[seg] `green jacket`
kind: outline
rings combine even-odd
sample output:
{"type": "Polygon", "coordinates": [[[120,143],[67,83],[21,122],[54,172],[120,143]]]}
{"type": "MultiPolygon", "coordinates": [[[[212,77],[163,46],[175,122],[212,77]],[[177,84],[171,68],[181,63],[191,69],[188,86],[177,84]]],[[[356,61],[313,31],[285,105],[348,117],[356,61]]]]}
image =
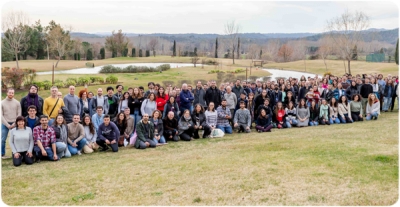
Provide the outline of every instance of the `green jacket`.
{"type": "MultiPolygon", "coordinates": [[[[142,120],[141,121],[137,123],[136,128],[137,138],[135,143],[135,147],[138,148],[139,146],[140,141],[146,142],[146,137],[145,139],[144,134],[145,128],[143,123],[142,120]]],[[[151,140],[154,136],[154,125],[149,121],[148,120],[149,132],[149,136],[151,140]]]]}

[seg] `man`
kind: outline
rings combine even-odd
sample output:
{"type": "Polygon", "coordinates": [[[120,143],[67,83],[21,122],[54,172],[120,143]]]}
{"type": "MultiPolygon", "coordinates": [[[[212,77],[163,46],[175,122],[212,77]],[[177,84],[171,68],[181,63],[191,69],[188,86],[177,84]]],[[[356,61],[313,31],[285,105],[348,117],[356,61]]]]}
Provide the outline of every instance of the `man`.
{"type": "Polygon", "coordinates": [[[79,100],[79,99],[75,94],[75,87],[71,85],[70,87],[69,85],[69,94],[65,95],[63,100],[65,106],[69,112],[69,113],[74,114],[80,114],[81,112],[81,106],[79,100]]]}
{"type": "Polygon", "coordinates": [[[347,82],[347,77],[345,75],[342,77],[342,81],[341,85],[342,83],[342,87],[345,91],[350,85],[348,81],[347,82]]]}
{"type": "Polygon", "coordinates": [[[40,121],[36,114],[37,114],[36,106],[34,105],[32,105],[28,107],[28,116],[25,116],[25,119],[27,126],[31,128],[32,132],[33,132],[34,127],[40,125],[40,121]]]}
{"type": "Polygon", "coordinates": [[[169,140],[175,141],[175,142],[179,141],[178,133],[178,121],[173,117],[175,116],[173,111],[169,111],[166,118],[163,121],[164,132],[163,135],[168,143],[169,140]]]}
{"type": "Polygon", "coordinates": [[[333,96],[333,86],[334,85],[330,84],[328,85],[328,89],[324,89],[322,93],[321,98],[326,99],[329,104],[330,102],[330,101],[333,96]]]}
{"type": "Polygon", "coordinates": [[[97,138],[96,143],[103,148],[102,149],[101,151],[106,151],[109,149],[108,145],[111,146],[113,152],[118,152],[118,141],[120,134],[120,132],[118,128],[114,123],[110,121],[110,116],[105,114],[104,119],[104,123],[103,123],[99,126],[99,130],[97,132],[97,138]]]}
{"type": "Polygon", "coordinates": [[[28,117],[28,107],[32,105],[33,105],[36,107],[37,111],[37,116],[41,116],[43,113],[43,106],[44,102],[43,98],[38,95],[38,87],[35,85],[31,85],[29,91],[29,92],[26,96],[22,98],[20,104],[21,104],[22,116],[26,117],[27,115],[28,117]]]}
{"type": "Polygon", "coordinates": [[[206,90],[205,99],[207,104],[211,103],[209,102],[214,102],[216,108],[217,107],[221,104],[221,95],[220,97],[221,92],[219,90],[216,86],[216,82],[215,81],[211,81],[211,87],[206,90]]]}
{"type": "Polygon", "coordinates": [[[272,105],[275,106],[280,100],[282,103],[282,93],[279,89],[278,84],[275,84],[273,89],[275,89],[271,92],[272,96],[270,97],[273,97],[273,101],[272,105]]]}
{"type": "Polygon", "coordinates": [[[258,90],[256,86],[256,83],[252,82],[250,86],[250,92],[254,94],[254,96],[258,95],[258,90]]]}
{"type": "Polygon", "coordinates": [[[51,96],[49,97],[44,100],[43,113],[45,115],[49,118],[48,122],[48,126],[49,124],[51,126],[55,119],[58,114],[63,112],[61,108],[65,106],[64,102],[62,98],[58,96],[58,89],[56,86],[52,86],[54,87],[51,87],[51,96]]]}
{"type": "Polygon", "coordinates": [[[152,92],[156,94],[157,94],[155,90],[154,91],[154,86],[155,86],[154,82],[149,82],[148,84],[148,88],[149,90],[145,92],[144,97],[148,97],[148,95],[152,92]]]}
{"type": "Polygon", "coordinates": [[[236,113],[236,109],[237,111],[240,107],[240,102],[242,102],[242,100],[245,104],[245,108],[247,108],[248,101],[246,95],[247,94],[243,91],[240,95],[240,96],[237,101],[237,105],[236,105],[234,113],[236,113]]]}
{"type": "Polygon", "coordinates": [[[49,160],[56,161],[60,159],[57,155],[56,150],[56,138],[54,129],[48,125],[49,120],[47,116],[43,114],[40,118],[40,121],[41,125],[35,127],[33,131],[34,146],[33,150],[36,158],[36,162],[40,162],[40,161],[43,157],[47,157],[49,160]]]}
{"type": "MultiPolygon", "coordinates": [[[[360,94],[362,98],[362,105],[364,113],[366,111],[366,107],[368,102],[368,98],[369,94],[373,93],[373,88],[371,84],[370,83],[370,79],[366,77],[365,82],[361,87],[360,90],[360,94]]],[[[366,115],[365,113],[364,115],[366,115]]]]}
{"type": "Polygon", "coordinates": [[[97,92],[97,96],[95,96],[91,99],[90,104],[91,105],[90,109],[90,113],[91,117],[95,112],[96,114],[97,106],[102,106],[103,112],[104,114],[108,114],[109,107],[108,102],[108,98],[103,96],[103,92],[102,88],[98,88],[97,92]]]}
{"type": "Polygon", "coordinates": [[[205,108],[207,107],[204,97],[206,92],[205,91],[202,86],[202,85],[201,81],[198,81],[196,87],[193,91],[194,97],[193,105],[199,104],[205,108]]]}
{"type": "Polygon", "coordinates": [[[76,154],[81,155],[81,151],[86,144],[86,138],[83,137],[85,136],[84,127],[79,123],[80,121],[80,115],[78,114],[74,114],[73,117],[73,122],[68,124],[68,150],[70,151],[71,155],[75,155],[76,154]]]}
{"type": "Polygon", "coordinates": [[[92,120],[93,124],[96,130],[98,130],[99,126],[103,123],[104,119],[103,108],[102,106],[97,106],[96,112],[98,113],[94,114],[93,113],[92,120]]]}
{"type": "Polygon", "coordinates": [[[156,143],[153,141],[154,135],[154,126],[153,124],[149,122],[149,116],[148,114],[144,114],[142,120],[137,124],[136,128],[137,138],[135,144],[135,148],[140,149],[145,149],[149,147],[154,148],[156,147],[156,143]]]}
{"type": "Polygon", "coordinates": [[[243,81],[242,84],[243,90],[246,94],[246,97],[248,97],[248,95],[251,91],[247,84],[249,83],[245,81],[243,81]]]}
{"type": "Polygon", "coordinates": [[[118,99],[113,94],[114,90],[113,87],[109,86],[108,88],[107,86],[107,94],[106,98],[108,102],[109,109],[108,110],[108,115],[110,115],[110,118],[113,119],[115,119],[114,118],[118,112],[118,99]]]}
{"type": "Polygon", "coordinates": [[[234,126],[238,133],[243,132],[249,133],[251,132],[250,128],[251,124],[251,116],[249,111],[246,107],[245,109],[245,105],[244,101],[240,101],[240,109],[236,111],[234,119],[234,126]]]}
{"type": "Polygon", "coordinates": [[[1,149],[2,159],[6,159],[10,157],[5,156],[6,150],[6,142],[9,130],[13,129],[16,125],[15,121],[18,116],[21,116],[21,106],[20,102],[15,99],[14,96],[14,89],[12,88],[8,88],[7,91],[7,97],[1,102],[2,112],[2,130],[1,128],[2,136],[2,144],[1,149]]]}
{"type": "Polygon", "coordinates": [[[244,89],[243,88],[240,84],[240,80],[238,79],[237,78],[235,85],[232,89],[232,92],[237,96],[235,97],[239,97],[241,93],[242,93],[244,89]]]}
{"type": "Polygon", "coordinates": [[[192,103],[194,100],[194,98],[190,90],[188,90],[188,87],[186,83],[182,84],[182,92],[181,90],[179,97],[180,95],[180,111],[182,111],[182,114],[187,108],[192,114],[192,103]]]}
{"type": "Polygon", "coordinates": [[[62,92],[58,91],[57,93],[57,97],[61,99],[64,98],[62,96],[62,92]]]}
{"type": "Polygon", "coordinates": [[[121,85],[117,85],[116,87],[117,93],[115,94],[114,95],[118,101],[118,103],[121,98],[123,94],[122,89],[123,91],[123,86],[121,85]]]}
{"type": "MultiPolygon", "coordinates": [[[[205,91],[207,91],[209,87],[206,83],[205,85],[203,85],[204,92],[205,91]]],[[[207,104],[207,103],[206,102],[206,104],[207,104]]]]}
{"type": "MultiPolygon", "coordinates": [[[[234,115],[235,108],[237,104],[238,98],[237,100],[236,94],[232,92],[232,90],[230,86],[227,86],[226,89],[226,93],[224,95],[224,99],[225,99],[227,103],[227,107],[228,107],[232,115],[233,113],[234,115]]],[[[233,126],[233,119],[231,119],[232,124],[233,126]]]]}
{"type": "Polygon", "coordinates": [[[217,115],[218,113],[217,121],[217,125],[216,127],[220,129],[225,133],[230,134],[232,134],[232,128],[229,123],[229,120],[232,119],[232,116],[230,112],[229,108],[225,107],[227,106],[227,103],[225,99],[221,102],[222,105],[217,108],[217,115]]]}

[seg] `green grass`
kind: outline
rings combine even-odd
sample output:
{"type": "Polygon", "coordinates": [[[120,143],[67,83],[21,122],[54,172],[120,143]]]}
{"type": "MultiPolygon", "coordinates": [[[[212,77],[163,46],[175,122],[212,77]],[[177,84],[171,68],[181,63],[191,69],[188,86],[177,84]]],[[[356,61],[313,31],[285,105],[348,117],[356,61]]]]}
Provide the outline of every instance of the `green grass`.
{"type": "Polygon", "coordinates": [[[359,123],[278,130],[274,128],[272,133],[235,134],[215,139],[202,139],[190,142],[171,143],[155,149],[137,150],[129,147],[120,149],[119,153],[105,152],[65,158],[58,162],[43,162],[29,166],[23,165],[17,168],[12,166],[11,160],[2,160],[2,200],[9,205],[393,205],[398,198],[398,109],[391,113],[383,113],[377,121],[366,121],[359,123]]]}

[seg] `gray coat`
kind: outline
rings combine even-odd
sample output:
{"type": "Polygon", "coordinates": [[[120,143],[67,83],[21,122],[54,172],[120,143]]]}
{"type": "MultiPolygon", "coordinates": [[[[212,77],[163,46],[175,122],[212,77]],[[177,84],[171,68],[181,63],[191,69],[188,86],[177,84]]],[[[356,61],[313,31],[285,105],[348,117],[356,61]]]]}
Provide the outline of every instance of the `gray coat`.
{"type": "Polygon", "coordinates": [[[206,103],[204,98],[205,94],[205,90],[201,87],[199,90],[197,87],[193,90],[194,102],[193,100],[193,105],[196,105],[198,102],[201,106],[206,107],[206,103]]]}
{"type": "MultiPolygon", "coordinates": [[[[90,112],[90,116],[91,116],[96,113],[97,103],[97,95],[95,96],[93,96],[93,99],[92,97],[89,104],[90,112]]],[[[108,105],[108,100],[107,96],[103,96],[104,98],[103,110],[103,114],[108,114],[109,104],[108,105]]]]}

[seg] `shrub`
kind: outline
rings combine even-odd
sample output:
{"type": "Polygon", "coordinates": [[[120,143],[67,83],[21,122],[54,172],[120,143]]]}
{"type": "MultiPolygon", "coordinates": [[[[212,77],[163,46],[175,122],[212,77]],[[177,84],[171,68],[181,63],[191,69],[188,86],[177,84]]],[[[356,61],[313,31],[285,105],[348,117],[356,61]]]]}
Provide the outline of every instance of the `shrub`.
{"type": "Polygon", "coordinates": [[[95,67],[94,63],[90,62],[88,62],[84,65],[86,65],[86,67],[95,67]]]}
{"type": "Polygon", "coordinates": [[[206,60],[204,64],[211,65],[218,65],[218,62],[214,59],[208,59],[210,60],[206,60]]]}
{"type": "MultiPolygon", "coordinates": [[[[62,80],[58,80],[58,79],[54,81],[54,86],[58,86],[56,87],[61,88],[65,87],[66,85],[62,80]]],[[[68,88],[70,86],[68,85],[67,85],[68,88]]]]}
{"type": "Polygon", "coordinates": [[[24,78],[24,85],[27,86],[32,85],[32,84],[34,81],[36,77],[37,76],[36,71],[35,69],[23,69],[24,73],[25,73],[24,78]]]}
{"type": "Polygon", "coordinates": [[[216,69],[218,70],[212,70],[208,72],[208,74],[219,73],[224,73],[226,72],[216,69]]]}
{"type": "Polygon", "coordinates": [[[44,86],[43,82],[32,82],[32,84],[33,84],[37,86],[38,86],[39,91],[41,88],[42,90],[44,86]]]}
{"type": "Polygon", "coordinates": [[[155,68],[158,70],[160,70],[165,71],[170,69],[171,68],[170,64],[165,64],[161,65],[155,68]]]}
{"type": "Polygon", "coordinates": [[[15,89],[20,89],[20,88],[22,85],[24,78],[25,74],[23,70],[22,69],[12,68],[3,68],[2,71],[2,79],[5,85],[10,85],[15,89]]]}
{"type": "Polygon", "coordinates": [[[311,60],[314,60],[319,59],[319,54],[315,54],[315,55],[308,56],[310,57],[307,59],[311,60]]]}
{"type": "Polygon", "coordinates": [[[89,84],[91,81],[90,77],[79,77],[77,81],[77,84],[83,86],[86,84],[89,84]]]}
{"type": "Polygon", "coordinates": [[[86,60],[93,60],[93,56],[92,49],[88,49],[87,51],[86,60]]]}
{"type": "Polygon", "coordinates": [[[142,50],[143,49],[139,49],[139,57],[143,57],[142,50]]]}
{"type": "Polygon", "coordinates": [[[131,56],[134,57],[136,57],[136,49],[134,48],[132,48],[132,52],[131,56]]]}
{"type": "Polygon", "coordinates": [[[48,90],[52,87],[52,83],[48,80],[46,80],[42,82],[43,84],[43,88],[44,90],[48,90]]]}
{"type": "Polygon", "coordinates": [[[124,68],[117,67],[110,65],[103,66],[100,71],[100,73],[136,73],[149,72],[153,72],[164,71],[170,69],[170,64],[164,64],[154,68],[155,67],[139,66],[133,66],[131,65],[124,68]]]}
{"type": "Polygon", "coordinates": [[[114,76],[115,75],[111,75],[107,77],[106,80],[107,83],[116,84],[118,81],[118,77],[114,76]]]}
{"type": "Polygon", "coordinates": [[[245,70],[240,68],[237,69],[233,72],[238,73],[245,72],[245,70]]]}
{"type": "Polygon", "coordinates": [[[101,59],[105,59],[105,48],[101,48],[100,51],[101,59]]]}
{"type": "Polygon", "coordinates": [[[102,77],[95,77],[94,83],[95,82],[100,83],[102,83],[100,84],[105,83],[104,78],[102,77]]]}
{"type": "Polygon", "coordinates": [[[73,86],[75,86],[77,84],[77,80],[74,78],[68,78],[65,82],[65,86],[68,87],[72,85],[73,86]]]}

